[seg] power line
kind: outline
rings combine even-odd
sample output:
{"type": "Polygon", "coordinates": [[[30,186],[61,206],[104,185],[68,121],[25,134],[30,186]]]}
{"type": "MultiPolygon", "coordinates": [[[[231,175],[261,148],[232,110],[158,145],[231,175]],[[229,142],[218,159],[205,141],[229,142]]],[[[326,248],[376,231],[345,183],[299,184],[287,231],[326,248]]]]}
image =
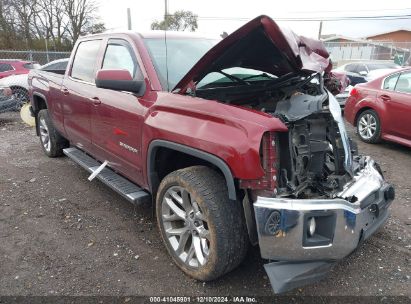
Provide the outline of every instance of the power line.
{"type": "MultiPolygon", "coordinates": [[[[392,15],[370,16],[347,16],[325,17],[285,17],[287,18],[281,17],[273,17],[277,21],[332,21],[355,20],[404,20],[411,19],[410,13],[405,15],[392,15]]],[[[218,20],[247,21],[254,18],[238,17],[220,17],[202,16],[198,16],[198,19],[201,20],[220,21],[218,20]]]]}
{"type": "Polygon", "coordinates": [[[369,12],[373,12],[380,11],[378,12],[385,11],[400,11],[411,10],[411,8],[389,8],[385,9],[374,9],[354,10],[326,10],[318,11],[320,10],[314,11],[296,11],[286,12],[290,14],[297,13],[309,13],[307,14],[316,13],[343,13],[341,12],[348,13],[369,12]]]}

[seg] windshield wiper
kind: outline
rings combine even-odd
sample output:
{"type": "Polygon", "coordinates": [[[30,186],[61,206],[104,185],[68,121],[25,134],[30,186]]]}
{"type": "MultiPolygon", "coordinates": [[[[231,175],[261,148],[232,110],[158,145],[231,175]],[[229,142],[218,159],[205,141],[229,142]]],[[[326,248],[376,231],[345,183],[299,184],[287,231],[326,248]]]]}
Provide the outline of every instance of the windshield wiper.
{"type": "Polygon", "coordinates": [[[252,75],[241,79],[243,80],[247,80],[255,78],[262,77],[270,79],[277,79],[277,77],[273,77],[265,73],[261,73],[261,74],[252,75]]]}
{"type": "Polygon", "coordinates": [[[248,85],[251,83],[249,83],[243,79],[229,74],[224,72],[220,70],[218,71],[217,72],[225,76],[231,80],[244,84],[248,85]]]}

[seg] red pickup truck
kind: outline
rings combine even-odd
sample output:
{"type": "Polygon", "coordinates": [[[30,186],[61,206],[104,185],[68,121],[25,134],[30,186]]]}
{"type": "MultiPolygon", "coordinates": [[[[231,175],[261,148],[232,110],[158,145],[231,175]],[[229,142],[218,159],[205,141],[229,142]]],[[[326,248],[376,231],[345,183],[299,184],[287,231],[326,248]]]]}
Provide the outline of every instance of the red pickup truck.
{"type": "Polygon", "coordinates": [[[269,260],[265,268],[275,292],[282,292],[321,279],[336,261],[348,255],[383,224],[388,216],[388,208],[394,198],[394,188],[384,180],[379,166],[369,157],[358,155],[356,147],[347,136],[338,103],[331,92],[338,86],[330,74],[331,66],[328,54],[321,42],[296,35],[280,29],[268,16],[259,16],[219,42],[185,33],[158,32],[142,33],[133,32],[100,34],[81,38],[76,44],[64,75],[41,71],[32,71],[29,76],[31,106],[44,152],[50,157],[66,154],[97,178],[134,203],[152,202],[163,241],[174,262],[187,274],[199,280],[212,280],[230,271],[242,262],[249,244],[259,245],[262,258],[269,260]]]}

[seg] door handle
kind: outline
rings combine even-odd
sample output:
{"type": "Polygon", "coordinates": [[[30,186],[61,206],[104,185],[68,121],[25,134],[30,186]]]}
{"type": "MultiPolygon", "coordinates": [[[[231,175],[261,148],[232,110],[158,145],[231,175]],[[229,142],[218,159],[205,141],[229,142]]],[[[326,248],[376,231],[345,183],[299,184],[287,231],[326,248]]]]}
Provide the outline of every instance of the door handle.
{"type": "Polygon", "coordinates": [[[101,104],[101,100],[97,97],[92,97],[94,98],[90,98],[90,99],[94,105],[98,105],[101,104]]]}
{"type": "Polygon", "coordinates": [[[68,96],[69,94],[69,90],[67,88],[63,87],[62,90],[61,90],[64,96],[68,96]]]}
{"type": "Polygon", "coordinates": [[[383,101],[387,102],[391,101],[391,98],[387,95],[381,95],[380,97],[383,101]]]}

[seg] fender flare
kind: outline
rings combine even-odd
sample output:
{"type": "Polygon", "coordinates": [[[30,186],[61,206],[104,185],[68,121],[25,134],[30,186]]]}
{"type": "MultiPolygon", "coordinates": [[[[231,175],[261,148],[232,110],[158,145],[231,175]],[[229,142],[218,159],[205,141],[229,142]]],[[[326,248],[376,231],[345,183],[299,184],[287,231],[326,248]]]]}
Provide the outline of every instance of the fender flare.
{"type": "Polygon", "coordinates": [[[47,99],[46,96],[41,93],[37,92],[33,92],[32,95],[32,97],[33,101],[32,99],[33,110],[36,112],[38,112],[38,109],[36,107],[37,105],[35,101],[34,102],[34,97],[36,96],[41,98],[42,99],[43,99],[46,104],[47,109],[49,108],[48,105],[47,99]]]}
{"type": "Polygon", "coordinates": [[[229,198],[231,200],[237,200],[235,184],[234,183],[234,178],[227,164],[223,160],[216,156],[212,154],[187,146],[173,142],[168,141],[164,140],[153,140],[149,145],[147,153],[147,172],[149,188],[153,194],[153,189],[155,183],[160,183],[155,179],[158,179],[153,169],[154,168],[155,156],[158,148],[166,148],[190,155],[206,161],[214,165],[221,170],[225,178],[228,190],[229,198]]]}
{"type": "Polygon", "coordinates": [[[38,126],[38,115],[37,115],[39,111],[37,103],[34,99],[35,96],[39,97],[44,100],[45,103],[48,110],[48,104],[46,96],[42,94],[37,92],[33,92],[31,98],[31,105],[33,112],[32,112],[34,116],[35,121],[36,135],[39,136],[40,136],[40,134],[38,126]]]}

